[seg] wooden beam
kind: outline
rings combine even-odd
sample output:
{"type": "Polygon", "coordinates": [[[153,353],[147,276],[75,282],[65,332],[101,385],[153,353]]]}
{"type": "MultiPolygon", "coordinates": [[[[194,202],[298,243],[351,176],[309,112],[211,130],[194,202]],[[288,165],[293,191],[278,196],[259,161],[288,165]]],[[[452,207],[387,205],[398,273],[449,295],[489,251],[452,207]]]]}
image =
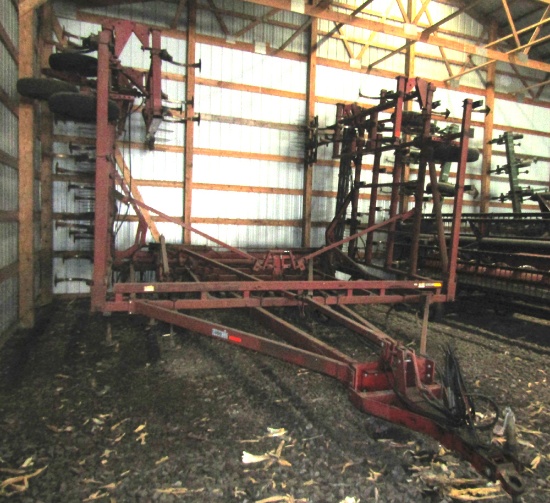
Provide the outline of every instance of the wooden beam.
{"type": "MultiPolygon", "coordinates": [[[[118,147],[115,152],[115,157],[116,163],[122,175],[123,179],[128,187],[133,198],[140,202],[144,202],[143,198],[135,182],[132,178],[131,173],[118,147]]],[[[155,242],[160,242],[160,234],[156,225],[147,209],[140,206],[137,211],[139,211],[146,222],[148,227],[155,242]]]]}
{"type": "MultiPolygon", "coordinates": [[[[424,0],[421,7],[416,15],[413,19],[412,22],[413,24],[417,24],[422,16],[426,11],[428,6],[431,1],[432,0],[424,0]]],[[[411,17],[411,15],[408,16],[411,17]]]]}
{"type": "MultiPolygon", "coordinates": [[[[544,37],[515,48],[508,51],[504,54],[511,56],[507,62],[512,65],[512,64],[524,66],[520,58],[516,59],[514,56],[515,53],[520,51],[520,50],[545,41],[550,39],[550,34],[544,37]]],[[[496,61],[500,61],[497,59],[489,59],[488,61],[462,71],[454,76],[444,79],[445,82],[461,77],[466,74],[484,67],[496,61]]],[[[486,54],[482,57],[488,57],[486,54]]]]}
{"type": "MultiPolygon", "coordinates": [[[[315,50],[318,50],[320,46],[337,32],[344,26],[344,23],[336,23],[335,27],[321,38],[321,40],[315,42],[315,50]]],[[[365,9],[373,0],[366,0],[350,14],[350,19],[354,17],[365,9]]],[[[310,17],[310,22],[312,19],[310,17]]]]}
{"type": "MultiPolygon", "coordinates": [[[[192,199],[193,183],[193,160],[195,151],[194,146],[194,121],[188,120],[185,124],[185,141],[184,162],[183,219],[186,227],[183,231],[183,240],[185,244],[190,244],[192,235],[189,229],[191,222],[192,199]]],[[[197,5],[196,0],[188,0],[188,20],[186,56],[186,61],[189,65],[195,62],[196,54],[196,35],[197,5]]],[[[186,118],[191,119],[194,115],[194,101],[196,78],[195,80],[195,67],[187,67],[186,92],[186,118]]]]}
{"type": "Polygon", "coordinates": [[[208,3],[211,8],[218,23],[221,29],[225,36],[226,36],[230,35],[229,30],[218,10],[214,2],[214,0],[208,0],[208,3]]]}
{"type": "MultiPolygon", "coordinates": [[[[19,199],[19,315],[20,325],[24,328],[32,328],[35,322],[34,303],[34,229],[33,213],[34,201],[34,105],[32,100],[21,97],[19,107],[18,163],[19,183],[18,195],[19,199]]],[[[23,11],[19,18],[19,78],[33,76],[34,58],[34,10],[23,11]]]]}
{"type": "Polygon", "coordinates": [[[19,263],[15,262],[7,266],[0,268],[0,284],[1,284],[8,279],[17,276],[18,272],[18,264],[19,263]]]}
{"type": "MultiPolygon", "coordinates": [[[[529,42],[535,41],[539,36],[541,30],[541,26],[537,26],[533,32],[530,38],[529,42]]],[[[541,22],[546,20],[549,16],[550,10],[550,4],[545,10],[541,18],[541,22]]],[[[523,52],[525,53],[523,54],[527,54],[530,52],[531,46],[526,48],[523,52]]]]}
{"type": "Polygon", "coordinates": [[[174,17],[171,23],[170,24],[171,29],[177,29],[177,28],[181,15],[186,4],[186,0],[179,0],[174,17]]]}
{"type": "Polygon", "coordinates": [[[9,36],[4,27],[0,24],[0,42],[2,42],[8,52],[13,60],[14,60],[17,65],[18,62],[18,51],[15,45],[9,36]]]}
{"type": "MultiPolygon", "coordinates": [[[[318,22],[315,18],[310,26],[309,35],[309,48],[307,62],[306,97],[306,126],[309,126],[314,119],[315,115],[316,87],[317,54],[316,50],[318,34],[318,22]]],[[[308,159],[304,159],[303,197],[302,208],[302,247],[311,247],[312,215],[313,168],[313,164],[308,161],[308,159]]]]}
{"type": "Polygon", "coordinates": [[[278,8],[273,8],[266,13],[262,16],[257,17],[250,23],[244,27],[240,30],[233,34],[234,39],[240,37],[260,24],[264,23],[269,17],[271,17],[282,10],[278,8]]]}
{"type": "Polygon", "coordinates": [[[310,17],[282,44],[277,50],[273,51],[271,55],[276,55],[285,49],[289,45],[303,32],[310,26],[314,19],[310,17]]]}
{"type": "MultiPolygon", "coordinates": [[[[433,34],[422,41],[421,34],[409,32],[404,27],[383,23],[369,19],[356,17],[350,19],[348,15],[334,10],[321,10],[306,4],[304,8],[304,14],[330,21],[347,24],[414,41],[421,41],[425,43],[465,53],[476,54],[482,53],[484,57],[492,60],[516,64],[544,72],[550,71],[550,64],[532,60],[516,60],[513,54],[507,53],[485,48],[466,42],[453,40],[433,34]]],[[[292,10],[291,0],[248,0],[252,3],[269,7],[277,7],[288,11],[292,10]]],[[[463,9],[471,8],[471,4],[463,9]]]]}
{"type": "Polygon", "coordinates": [[[30,12],[31,14],[34,10],[47,2],[47,0],[20,0],[19,5],[19,17],[20,19],[30,12]]]}
{"type": "Polygon", "coordinates": [[[516,44],[518,48],[521,44],[515,25],[507,0],[502,0],[503,7],[507,17],[509,25],[512,31],[512,34],[515,40],[516,44]]]}

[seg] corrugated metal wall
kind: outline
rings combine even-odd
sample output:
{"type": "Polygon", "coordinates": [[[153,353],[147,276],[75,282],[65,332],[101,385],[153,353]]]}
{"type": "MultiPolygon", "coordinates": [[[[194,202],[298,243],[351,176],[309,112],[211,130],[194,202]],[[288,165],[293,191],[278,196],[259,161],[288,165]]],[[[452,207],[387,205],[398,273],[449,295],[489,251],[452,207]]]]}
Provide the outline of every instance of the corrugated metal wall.
{"type": "MultiPolygon", "coordinates": [[[[211,8],[201,4],[198,11],[196,56],[202,63],[195,90],[195,111],[203,114],[200,125],[195,125],[191,219],[195,227],[234,246],[300,246],[301,234],[305,108],[307,33],[301,33],[278,57],[266,54],[282,46],[306,18],[294,12],[275,12],[268,8],[234,0],[216,0],[217,9],[235,13],[223,16],[224,29],[211,8]],[[257,23],[252,29],[246,29],[253,20],[263,16],[272,24],[257,23]]],[[[347,50],[341,40],[331,39],[322,43],[317,51],[316,110],[321,126],[334,123],[335,103],[357,101],[365,105],[374,104],[373,100],[359,99],[359,92],[371,96],[383,89],[395,89],[395,81],[392,76],[403,72],[404,56],[398,54],[375,66],[371,75],[366,69],[404,42],[391,35],[346,26],[340,33],[348,42],[347,50]]],[[[135,150],[122,153],[146,202],[169,215],[181,218],[184,202],[184,125],[165,124],[156,151],[135,150]]],[[[312,211],[312,245],[324,243],[324,225],[334,214],[338,167],[329,148],[319,150],[319,161],[314,167],[312,211]]],[[[444,81],[449,75],[443,56],[456,74],[466,62],[466,54],[417,43],[416,76],[444,81]]],[[[124,18],[165,27],[173,22],[176,3],[149,2],[86,10],[90,13],[124,18]]],[[[500,134],[498,127],[513,124],[526,130],[541,130],[549,110],[497,100],[495,115],[495,134],[500,134]]],[[[458,41],[458,34],[467,34],[468,42],[487,36],[484,27],[463,13],[445,25],[445,36],[458,41]]],[[[56,3],[56,11],[68,31],[85,35],[98,30],[97,25],[74,21],[77,6],[70,2],[56,3]]],[[[402,18],[396,3],[376,0],[368,6],[365,18],[401,25],[402,18]]],[[[182,78],[166,76],[162,88],[172,100],[183,100],[185,95],[185,69],[164,63],[164,70],[182,78]]],[[[442,109],[449,108],[453,117],[460,118],[464,99],[472,96],[451,88],[441,88],[436,93],[442,109]]],[[[84,260],[63,261],[56,258],[55,270],[58,277],[91,277],[91,262],[84,260]]],[[[56,211],[80,211],[65,183],[56,182],[56,211]]],[[[145,68],[149,58],[134,40],[123,53],[123,63],[145,68]]],[[[129,209],[127,218],[120,223],[117,238],[120,247],[132,244],[136,226],[129,209]]],[[[422,16],[420,25],[427,26],[452,13],[457,8],[433,2],[429,6],[430,18],[422,16]]],[[[550,157],[548,138],[527,133],[521,151],[536,147],[541,156],[550,157]]],[[[185,61],[186,41],[165,36],[162,43],[176,60],[185,61]]],[[[480,95],[484,90],[483,71],[467,73],[460,80],[460,85],[472,87],[480,95]]],[[[66,228],[57,228],[55,250],[84,248],[84,243],[71,243],[66,228]]],[[[180,226],[160,222],[158,226],[169,242],[182,242],[182,232],[180,226]]],[[[481,159],[468,166],[468,183],[480,186],[481,159]]],[[[55,293],[87,291],[85,283],[58,283],[55,293]]],[[[140,141],[144,129],[139,113],[132,117],[132,141],[140,141]]],[[[481,148],[483,143],[482,117],[477,117],[471,146],[481,148]]],[[[55,134],[81,135],[94,133],[78,130],[78,126],[59,123],[55,134]]],[[[528,176],[543,180],[547,177],[548,161],[539,161],[528,176]]],[[[497,82],[497,91],[510,92],[520,82],[507,74],[505,79],[497,82]]],[[[334,27],[333,23],[319,21],[319,40],[334,27]]],[[[363,180],[370,182],[372,157],[366,156],[363,180]]],[[[465,211],[478,211],[479,202],[467,195],[465,211]]],[[[497,194],[505,188],[494,178],[491,194],[497,194]]],[[[495,147],[495,162],[504,163],[499,147],[495,147]]],[[[185,30],[187,19],[184,11],[177,25],[185,30]]],[[[194,235],[193,243],[206,245],[205,239],[194,235]]],[[[389,154],[382,160],[389,167],[393,161],[389,154]]],[[[349,14],[349,10],[337,5],[335,9],[349,14]]],[[[381,182],[390,181],[390,175],[383,175],[381,182]]],[[[367,200],[363,199],[360,206],[366,211],[367,200]]],[[[131,140],[128,127],[124,140],[131,140]]],[[[347,4],[360,5],[363,1],[357,0],[347,4]]],[[[381,199],[382,210],[387,203],[381,199]]]]}
{"type": "MultiPolygon", "coordinates": [[[[5,104],[0,101],[0,268],[2,280],[0,284],[0,337],[18,321],[18,281],[17,274],[18,246],[18,227],[16,215],[18,208],[18,179],[16,162],[18,154],[18,125],[17,118],[5,104]]],[[[17,77],[17,63],[2,42],[0,44],[0,88],[5,96],[16,106],[17,100],[15,85],[17,77]]],[[[18,33],[17,12],[11,0],[0,0],[0,24],[13,46],[18,47],[18,33]]]]}

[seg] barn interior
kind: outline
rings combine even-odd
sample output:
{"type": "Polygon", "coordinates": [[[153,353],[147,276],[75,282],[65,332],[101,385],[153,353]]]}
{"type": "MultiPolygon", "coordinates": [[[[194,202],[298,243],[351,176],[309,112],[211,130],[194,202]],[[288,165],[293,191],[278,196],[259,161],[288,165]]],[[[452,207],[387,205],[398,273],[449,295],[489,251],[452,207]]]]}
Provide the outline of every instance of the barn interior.
{"type": "Polygon", "coordinates": [[[221,501],[258,502],[473,501],[547,502],[550,491],[550,394],[546,377],[550,324],[550,2],[546,0],[166,0],[0,0],[0,201],[0,495],[22,501],[221,501]]]}

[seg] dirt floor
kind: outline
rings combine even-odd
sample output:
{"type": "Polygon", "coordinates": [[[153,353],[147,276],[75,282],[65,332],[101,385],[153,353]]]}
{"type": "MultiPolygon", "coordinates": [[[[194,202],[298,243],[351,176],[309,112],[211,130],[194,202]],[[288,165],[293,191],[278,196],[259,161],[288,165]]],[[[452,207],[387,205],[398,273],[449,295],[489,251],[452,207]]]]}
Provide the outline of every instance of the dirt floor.
{"type": "MultiPolygon", "coordinates": [[[[0,351],[0,499],[25,502],[156,502],[382,502],[512,501],[497,485],[490,484],[465,463],[429,439],[361,413],[352,406],[342,386],[332,379],[227,344],[184,332],[169,335],[167,326],[151,327],[146,319],[124,315],[90,315],[87,301],[57,302],[34,331],[15,334],[0,351]]],[[[454,342],[470,389],[493,397],[502,407],[511,406],[517,417],[521,459],[526,463],[524,503],[550,501],[550,394],[548,383],[550,344],[550,323],[518,315],[501,316],[477,304],[429,325],[428,353],[439,362],[443,343],[454,342]]],[[[420,324],[416,313],[379,307],[363,308],[363,314],[397,339],[416,348],[420,324]]],[[[307,314],[296,322],[328,341],[361,358],[376,358],[374,353],[352,334],[307,314]]],[[[235,312],[200,313],[228,325],[263,334],[253,321],[235,312]]]]}

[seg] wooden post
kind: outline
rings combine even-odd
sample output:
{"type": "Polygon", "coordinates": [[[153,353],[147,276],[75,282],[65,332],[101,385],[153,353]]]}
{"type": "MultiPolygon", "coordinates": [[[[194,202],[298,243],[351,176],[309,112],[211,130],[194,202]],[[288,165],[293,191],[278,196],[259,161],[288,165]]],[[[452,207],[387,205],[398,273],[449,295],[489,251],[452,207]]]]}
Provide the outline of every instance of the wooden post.
{"type": "MultiPolygon", "coordinates": [[[[184,213],[183,217],[186,227],[183,231],[184,244],[191,244],[191,231],[189,230],[191,223],[192,193],[193,189],[193,168],[194,146],[194,123],[192,120],[194,116],[194,112],[195,76],[196,69],[193,67],[187,67],[186,86],[186,118],[188,119],[185,125],[184,175],[184,213]]],[[[195,63],[196,55],[196,23],[197,13],[196,0],[189,0],[188,5],[187,49],[186,59],[188,65],[195,63]]]]}
{"type": "MultiPolygon", "coordinates": [[[[482,157],[481,179],[480,202],[480,213],[488,213],[490,205],[490,173],[492,158],[492,145],[488,144],[493,135],[494,115],[495,91],[496,67],[496,61],[488,65],[487,70],[486,101],[486,105],[492,110],[485,115],[484,124],[484,131],[482,157]]],[[[496,40],[497,35],[497,23],[493,21],[490,28],[490,41],[496,40]]]]}
{"type": "MultiPolygon", "coordinates": [[[[40,303],[43,305],[51,303],[53,298],[53,288],[52,284],[53,274],[53,194],[52,161],[51,157],[43,154],[52,151],[53,141],[52,137],[53,133],[52,115],[46,102],[41,102],[41,116],[40,133],[41,149],[43,153],[40,166],[41,198],[40,205],[41,209],[40,234],[41,241],[40,254],[40,303]]],[[[41,68],[48,67],[48,59],[52,51],[52,47],[47,41],[52,38],[53,24],[53,10],[50,3],[45,3],[40,11],[41,21],[39,48],[40,52],[39,60],[41,68]]]]}
{"type": "MultiPolygon", "coordinates": [[[[307,65],[306,104],[306,127],[314,120],[315,112],[316,80],[316,73],[317,57],[316,50],[318,34],[318,19],[313,19],[309,30],[310,40],[307,65]]],[[[305,157],[304,163],[303,198],[302,225],[302,247],[311,247],[312,213],[313,171],[313,164],[305,157]]]]}
{"type": "MultiPolygon", "coordinates": [[[[20,98],[19,109],[19,131],[18,135],[19,147],[18,155],[19,197],[19,224],[18,228],[19,240],[19,313],[20,325],[25,328],[30,328],[34,326],[35,319],[34,306],[34,224],[33,220],[34,194],[34,106],[33,101],[25,98],[20,98]]],[[[34,27],[34,11],[30,10],[19,17],[19,77],[32,77],[34,64],[34,44],[35,40],[34,27]]]]}

